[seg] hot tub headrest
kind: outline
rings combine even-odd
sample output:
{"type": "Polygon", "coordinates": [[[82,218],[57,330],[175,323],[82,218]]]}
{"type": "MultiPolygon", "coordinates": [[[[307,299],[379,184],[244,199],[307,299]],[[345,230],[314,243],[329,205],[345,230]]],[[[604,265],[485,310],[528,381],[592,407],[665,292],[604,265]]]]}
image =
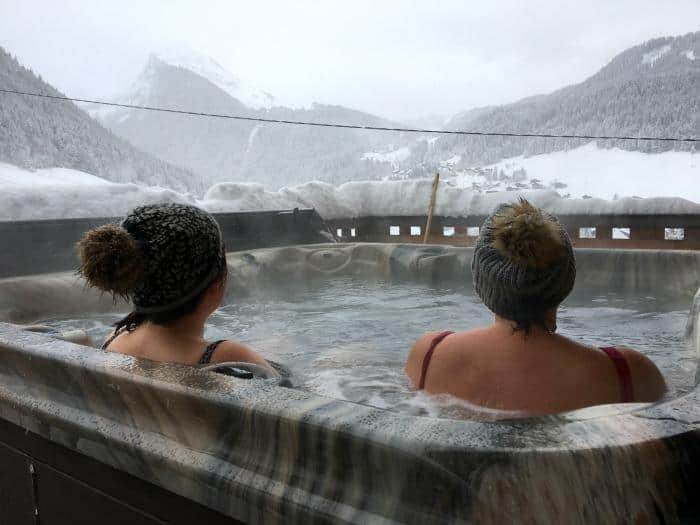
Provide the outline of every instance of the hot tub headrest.
{"type": "Polygon", "coordinates": [[[215,372],[241,379],[275,379],[280,386],[291,386],[291,372],[287,367],[279,363],[272,361],[267,361],[272,365],[272,369],[261,366],[253,363],[241,362],[225,362],[208,364],[199,368],[202,370],[215,372]]]}

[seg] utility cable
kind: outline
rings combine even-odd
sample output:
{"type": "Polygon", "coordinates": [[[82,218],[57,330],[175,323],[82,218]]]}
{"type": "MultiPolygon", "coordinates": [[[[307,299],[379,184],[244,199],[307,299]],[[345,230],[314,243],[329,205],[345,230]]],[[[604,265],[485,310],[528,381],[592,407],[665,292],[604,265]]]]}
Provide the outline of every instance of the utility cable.
{"type": "Polygon", "coordinates": [[[178,114],[193,116],[216,118],[279,124],[376,131],[387,131],[413,133],[474,136],[503,137],[552,138],[592,140],[625,140],[644,141],[685,142],[696,143],[700,142],[700,137],[661,137],[639,136],[591,135],[567,134],[531,133],[499,132],[455,130],[446,130],[359,125],[336,123],[303,121],[214,113],[201,112],[159,107],[111,102],[13,90],[0,88],[1,93],[21,95],[56,100],[95,104],[104,106],[178,114]]]}

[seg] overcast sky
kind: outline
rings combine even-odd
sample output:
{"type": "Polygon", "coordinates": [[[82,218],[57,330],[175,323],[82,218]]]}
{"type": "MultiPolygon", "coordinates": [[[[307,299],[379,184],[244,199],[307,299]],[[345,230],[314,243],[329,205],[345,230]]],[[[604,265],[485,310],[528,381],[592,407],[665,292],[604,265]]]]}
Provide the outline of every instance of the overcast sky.
{"type": "Polygon", "coordinates": [[[620,51],[649,39],[700,30],[700,0],[423,0],[268,1],[162,0],[0,0],[0,44],[60,89],[72,96],[105,98],[124,91],[143,66],[149,53],[181,48],[193,49],[211,56],[236,75],[273,94],[280,104],[305,105],[316,102],[341,104],[396,119],[406,119],[432,115],[447,116],[472,107],[510,102],[531,94],[546,92],[580,81],[595,72],[620,51]]]}

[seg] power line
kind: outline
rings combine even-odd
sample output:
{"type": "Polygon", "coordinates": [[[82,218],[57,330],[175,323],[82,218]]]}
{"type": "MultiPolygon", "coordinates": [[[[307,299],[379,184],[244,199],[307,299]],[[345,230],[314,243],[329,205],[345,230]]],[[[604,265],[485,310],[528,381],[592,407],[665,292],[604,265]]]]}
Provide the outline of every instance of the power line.
{"type": "Polygon", "coordinates": [[[594,140],[624,140],[647,141],[681,142],[700,143],[700,137],[666,137],[595,135],[532,133],[496,132],[456,130],[445,130],[372,126],[334,123],[288,120],[215,113],[199,112],[160,107],[128,104],[37,93],[27,92],[0,88],[0,92],[4,93],[58,100],[87,103],[120,108],[142,110],[195,116],[279,124],[362,130],[452,135],[503,137],[552,138],[594,140]]]}

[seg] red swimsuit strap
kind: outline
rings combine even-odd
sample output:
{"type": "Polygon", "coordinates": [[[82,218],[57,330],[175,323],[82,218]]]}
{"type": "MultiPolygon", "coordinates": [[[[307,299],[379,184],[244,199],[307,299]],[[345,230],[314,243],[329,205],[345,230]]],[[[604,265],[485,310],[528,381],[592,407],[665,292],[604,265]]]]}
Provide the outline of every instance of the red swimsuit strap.
{"type": "Polygon", "coordinates": [[[438,344],[449,335],[455,333],[451,331],[444,331],[437,335],[432,339],[431,344],[429,348],[424,357],[422,364],[422,369],[418,387],[419,391],[420,390],[424,389],[427,371],[432,356],[438,344]]]}
{"type": "Polygon", "coordinates": [[[629,366],[624,356],[621,352],[614,347],[601,347],[600,349],[611,359],[615,367],[618,377],[620,388],[620,402],[634,402],[634,394],[631,373],[629,366]]]}

